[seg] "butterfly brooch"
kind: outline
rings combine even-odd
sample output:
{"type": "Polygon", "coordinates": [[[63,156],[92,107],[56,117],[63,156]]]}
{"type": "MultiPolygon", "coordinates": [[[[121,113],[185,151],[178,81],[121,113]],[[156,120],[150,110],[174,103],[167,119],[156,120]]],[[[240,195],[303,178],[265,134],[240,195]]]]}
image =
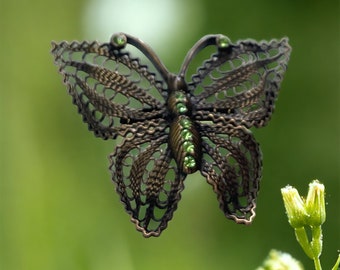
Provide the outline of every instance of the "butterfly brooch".
{"type": "Polygon", "coordinates": [[[208,35],[203,37],[189,50],[178,74],[170,73],[149,46],[139,39],[124,33],[113,34],[109,43],[87,42],[58,43],[52,42],[52,54],[75,105],[92,132],[98,137],[105,139],[119,139],[119,144],[109,158],[113,181],[120,198],[137,229],[142,232],[144,237],[159,236],[171,219],[180,199],[186,176],[199,170],[217,195],[219,205],[226,217],[238,223],[250,224],[255,216],[256,199],[259,188],[262,166],[261,151],[249,128],[264,126],[270,120],[283,76],[286,70],[291,50],[287,39],[256,42],[252,40],[243,40],[233,43],[224,35],[208,35]],[[199,52],[204,51],[210,46],[215,51],[197,70],[195,74],[188,74],[192,61],[199,52]],[[143,61],[130,55],[131,50],[138,51],[143,55],[143,61]],[[148,61],[148,66],[141,63],[148,61]]]}

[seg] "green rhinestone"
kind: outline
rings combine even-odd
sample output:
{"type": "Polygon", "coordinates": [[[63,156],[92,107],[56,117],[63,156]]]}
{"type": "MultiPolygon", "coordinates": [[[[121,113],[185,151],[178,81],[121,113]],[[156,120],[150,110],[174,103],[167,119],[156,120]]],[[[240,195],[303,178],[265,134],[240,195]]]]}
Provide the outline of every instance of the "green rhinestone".
{"type": "Polygon", "coordinates": [[[177,92],[175,95],[176,100],[180,102],[186,102],[186,98],[184,94],[181,92],[177,92]]]}
{"type": "Polygon", "coordinates": [[[180,121],[180,123],[181,127],[186,128],[190,128],[191,126],[191,122],[190,120],[186,118],[182,118],[180,121]]]}
{"type": "Polygon", "coordinates": [[[183,114],[187,112],[188,110],[186,106],[182,103],[177,103],[179,104],[176,104],[177,111],[181,114],[183,114]]]}
{"type": "Polygon", "coordinates": [[[113,35],[112,40],[113,45],[115,45],[117,47],[122,47],[126,45],[127,40],[125,35],[121,33],[113,35]]]}
{"type": "Polygon", "coordinates": [[[184,151],[190,153],[190,154],[194,154],[194,149],[195,151],[194,147],[195,148],[193,143],[189,141],[184,141],[183,145],[184,151]]]}
{"type": "Polygon", "coordinates": [[[186,129],[184,129],[181,131],[181,135],[183,139],[187,141],[192,139],[193,134],[192,134],[190,130],[186,129]]]}
{"type": "Polygon", "coordinates": [[[185,167],[190,168],[194,168],[196,166],[196,162],[194,158],[195,157],[190,156],[186,156],[184,157],[184,161],[183,163],[185,167]]]}
{"type": "Polygon", "coordinates": [[[223,48],[227,48],[230,44],[230,39],[227,37],[222,35],[218,37],[217,42],[218,47],[222,49],[223,48]]]}

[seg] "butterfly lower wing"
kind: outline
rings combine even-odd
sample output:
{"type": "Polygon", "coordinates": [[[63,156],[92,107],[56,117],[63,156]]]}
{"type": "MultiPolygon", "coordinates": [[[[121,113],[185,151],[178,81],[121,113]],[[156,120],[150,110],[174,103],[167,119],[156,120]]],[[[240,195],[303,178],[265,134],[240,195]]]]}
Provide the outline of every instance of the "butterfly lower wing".
{"type": "Polygon", "coordinates": [[[216,124],[207,126],[201,124],[202,144],[202,151],[203,153],[201,171],[202,174],[212,186],[217,195],[220,206],[226,217],[234,220],[238,223],[250,224],[255,216],[256,198],[260,182],[262,166],[262,161],[260,149],[251,132],[241,125],[239,125],[234,121],[222,121],[216,124]]]}
{"type": "Polygon", "coordinates": [[[233,119],[249,127],[254,126],[258,127],[263,126],[269,121],[274,109],[274,104],[277,97],[281,81],[286,70],[291,50],[287,39],[282,39],[281,41],[273,40],[269,42],[262,42],[258,43],[251,40],[241,41],[236,44],[231,44],[225,49],[221,49],[208,60],[203,65],[192,78],[192,83],[189,84],[189,89],[193,96],[192,103],[197,104],[194,112],[196,119],[203,120],[211,120],[214,118],[222,116],[226,119],[233,119]]]}
{"type": "Polygon", "coordinates": [[[58,43],[52,43],[52,53],[55,59],[55,63],[64,77],[64,82],[67,86],[70,94],[73,98],[73,102],[78,108],[80,114],[82,114],[84,122],[88,123],[89,129],[94,131],[95,135],[105,139],[114,138],[125,130],[120,124],[127,124],[161,117],[164,113],[163,84],[161,81],[157,81],[154,74],[148,71],[146,66],[141,65],[138,59],[131,58],[128,53],[116,49],[109,43],[102,44],[95,42],[90,43],[86,42],[79,43],[75,42],[70,43],[64,42],[58,43]]]}
{"type": "Polygon", "coordinates": [[[168,146],[168,135],[163,130],[152,134],[145,134],[141,132],[136,133],[131,137],[125,140],[122,145],[118,146],[113,154],[110,156],[111,164],[110,168],[112,172],[117,191],[124,205],[126,210],[131,216],[132,222],[136,224],[137,229],[142,232],[145,237],[158,236],[167,226],[168,221],[172,219],[173,213],[177,208],[177,204],[180,199],[180,192],[184,189],[183,182],[186,175],[181,173],[172,157],[171,152],[168,146]]]}

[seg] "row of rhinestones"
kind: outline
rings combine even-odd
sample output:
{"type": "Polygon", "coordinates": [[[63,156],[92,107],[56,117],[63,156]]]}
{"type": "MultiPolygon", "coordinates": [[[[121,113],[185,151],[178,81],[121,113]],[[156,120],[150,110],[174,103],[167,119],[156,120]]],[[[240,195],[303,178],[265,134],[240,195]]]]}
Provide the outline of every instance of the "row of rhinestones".
{"type": "Polygon", "coordinates": [[[187,113],[188,111],[188,109],[185,103],[187,102],[187,99],[184,94],[185,93],[179,92],[175,94],[176,104],[176,109],[178,113],[178,114],[182,115],[187,113]]]}
{"type": "Polygon", "coordinates": [[[179,123],[182,129],[181,131],[181,135],[184,141],[182,142],[183,149],[186,153],[184,157],[183,164],[185,167],[189,168],[193,168],[196,166],[196,162],[194,157],[193,156],[195,151],[195,147],[193,141],[193,135],[191,131],[190,130],[192,122],[187,118],[185,117],[181,119],[179,123]]]}
{"type": "MultiPolygon", "coordinates": [[[[188,168],[193,168],[196,166],[196,162],[194,157],[191,155],[194,155],[195,147],[193,141],[193,135],[190,129],[192,124],[190,120],[186,116],[182,116],[179,122],[181,128],[181,132],[180,133],[183,140],[184,140],[182,144],[183,148],[183,149],[186,153],[183,161],[183,165],[188,168]]],[[[184,94],[185,93],[179,92],[175,94],[176,102],[176,109],[179,115],[185,115],[188,111],[188,109],[186,105],[187,101],[187,99],[184,94]]]]}

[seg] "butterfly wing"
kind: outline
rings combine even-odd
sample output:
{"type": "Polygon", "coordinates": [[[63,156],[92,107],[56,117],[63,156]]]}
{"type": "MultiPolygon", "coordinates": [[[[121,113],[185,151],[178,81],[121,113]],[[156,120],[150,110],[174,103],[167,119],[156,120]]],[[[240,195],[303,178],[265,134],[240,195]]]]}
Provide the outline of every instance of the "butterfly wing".
{"type": "MultiPolygon", "coordinates": [[[[187,85],[191,95],[191,102],[196,105],[193,109],[193,117],[200,127],[200,132],[202,136],[202,160],[201,173],[213,187],[217,195],[222,210],[227,217],[239,223],[249,224],[255,216],[256,198],[259,189],[262,167],[262,159],[260,149],[251,132],[247,128],[254,126],[259,127],[263,126],[269,121],[274,109],[274,105],[282,79],[286,69],[291,49],[286,39],[258,43],[252,40],[240,41],[235,44],[230,43],[226,46],[218,46],[218,36],[215,43],[219,50],[207,60],[192,78],[192,82],[187,85]]],[[[204,47],[196,46],[200,49],[204,47]]]]}
{"type": "MultiPolygon", "coordinates": [[[[120,47],[114,46],[110,43],[101,44],[96,42],[69,43],[63,42],[58,44],[52,42],[52,53],[75,104],[83,118],[95,135],[104,139],[115,138],[119,135],[124,138],[122,144],[116,148],[115,153],[110,156],[111,163],[110,167],[117,190],[126,209],[131,215],[132,220],[145,237],[158,236],[167,225],[177,207],[185,175],[180,173],[168,147],[169,123],[165,120],[167,113],[164,101],[168,95],[164,80],[157,80],[155,74],[150,72],[146,66],[140,64],[139,60],[132,57],[120,47]]],[[[167,73],[163,67],[163,73],[167,73]]],[[[160,68],[159,64],[155,69],[160,68]]]]}
{"type": "Polygon", "coordinates": [[[116,191],[118,192],[127,212],[131,215],[132,222],[136,224],[137,229],[142,232],[145,237],[158,236],[167,226],[168,221],[172,219],[173,213],[177,208],[177,204],[180,199],[180,192],[184,189],[183,182],[186,175],[180,172],[168,146],[168,133],[165,129],[169,126],[165,120],[159,120],[153,127],[147,126],[141,127],[128,137],[120,146],[116,147],[115,152],[110,156],[111,164],[110,168],[113,174],[113,180],[116,184],[116,191]]]}
{"type": "Polygon", "coordinates": [[[196,119],[201,120],[216,121],[216,118],[221,117],[228,119],[232,119],[248,127],[254,126],[259,127],[263,126],[269,121],[274,109],[274,104],[278,94],[279,87],[285,73],[291,50],[287,39],[282,39],[281,41],[273,40],[269,42],[264,42],[258,43],[252,40],[240,41],[236,44],[231,44],[224,49],[220,49],[208,59],[192,78],[192,82],[189,85],[189,89],[192,95],[192,103],[197,104],[193,113],[196,119]]]}
{"type": "Polygon", "coordinates": [[[146,66],[141,65],[138,59],[134,59],[126,51],[115,49],[111,43],[101,44],[97,42],[90,43],[86,42],[79,43],[75,42],[70,43],[62,42],[58,44],[53,42],[52,45],[52,52],[55,62],[64,78],[64,82],[67,86],[74,103],[78,108],[79,113],[83,116],[83,120],[88,124],[89,128],[95,135],[104,139],[114,138],[118,135],[125,135],[126,124],[134,125],[134,123],[146,121],[150,119],[158,118],[163,116],[165,112],[164,100],[163,95],[165,91],[163,88],[164,83],[156,79],[155,74],[149,72],[146,66]]]}
{"type": "Polygon", "coordinates": [[[234,121],[229,121],[222,119],[217,123],[212,125],[201,124],[200,128],[202,137],[202,151],[203,153],[201,171],[202,174],[212,186],[217,195],[220,206],[226,217],[234,220],[238,223],[250,224],[255,216],[255,201],[259,187],[262,165],[260,149],[251,132],[243,126],[238,124],[234,121]]]}

